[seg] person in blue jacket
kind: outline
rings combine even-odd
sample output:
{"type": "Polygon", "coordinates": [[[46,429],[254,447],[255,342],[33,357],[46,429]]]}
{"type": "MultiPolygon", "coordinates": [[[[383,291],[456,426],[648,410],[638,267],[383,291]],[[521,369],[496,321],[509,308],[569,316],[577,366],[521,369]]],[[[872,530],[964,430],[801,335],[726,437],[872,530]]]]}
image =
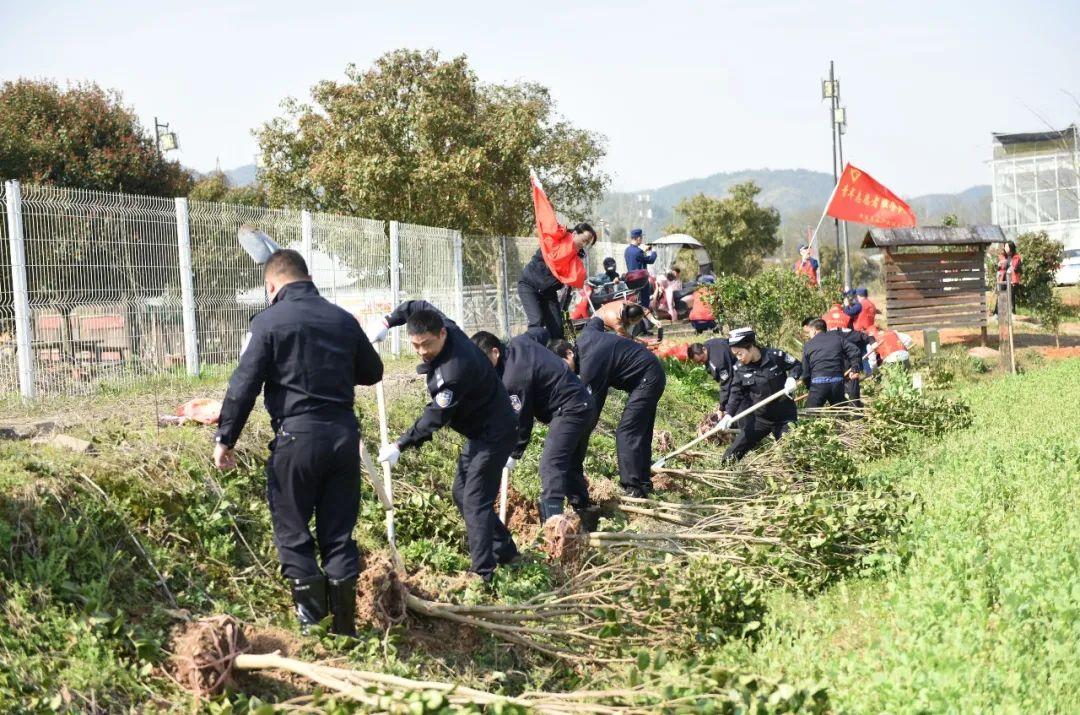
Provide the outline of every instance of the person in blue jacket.
{"type": "MultiPolygon", "coordinates": [[[[630,233],[629,244],[625,250],[625,261],[628,272],[638,270],[645,270],[658,259],[655,251],[646,251],[641,248],[643,241],[643,229],[635,228],[630,233]]],[[[647,309],[650,305],[652,288],[649,282],[639,292],[640,304],[647,309]]]]}

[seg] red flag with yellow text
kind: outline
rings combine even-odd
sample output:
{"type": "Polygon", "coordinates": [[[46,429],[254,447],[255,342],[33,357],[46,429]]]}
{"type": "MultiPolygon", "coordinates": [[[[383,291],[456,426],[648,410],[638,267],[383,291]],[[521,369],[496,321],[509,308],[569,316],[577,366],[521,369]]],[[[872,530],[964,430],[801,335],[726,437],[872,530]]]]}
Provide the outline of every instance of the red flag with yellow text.
{"type": "Polygon", "coordinates": [[[877,227],[892,228],[915,227],[916,217],[910,207],[887,188],[879,183],[866,173],[848,163],[845,168],[826,211],[827,214],[838,219],[877,227]]]}
{"type": "Polygon", "coordinates": [[[530,173],[537,230],[540,240],[540,248],[545,263],[556,279],[565,285],[577,288],[583,287],[586,276],[586,270],[572,239],[573,233],[558,223],[554,210],[544,190],[535,173],[530,173]]]}

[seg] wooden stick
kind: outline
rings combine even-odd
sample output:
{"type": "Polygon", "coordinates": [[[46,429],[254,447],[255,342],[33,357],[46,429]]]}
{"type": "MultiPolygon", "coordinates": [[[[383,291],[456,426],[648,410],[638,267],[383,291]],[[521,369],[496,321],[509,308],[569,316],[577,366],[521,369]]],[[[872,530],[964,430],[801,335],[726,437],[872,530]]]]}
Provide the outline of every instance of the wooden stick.
{"type": "MultiPolygon", "coordinates": [[[[391,546],[391,553],[394,564],[397,568],[403,569],[404,565],[396,548],[396,540],[394,518],[391,466],[388,462],[383,462],[383,487],[384,495],[391,508],[386,510],[386,529],[388,542],[391,546]]],[[[381,381],[375,385],[380,431],[380,442],[384,445],[389,444],[388,431],[388,422],[384,390],[381,381]]]]}
{"type": "MultiPolygon", "coordinates": [[[[684,452],[690,448],[703,441],[720,432],[721,428],[719,424],[705,433],[692,440],[687,444],[663,457],[651,466],[654,471],[662,467],[666,461],[684,452]]],[[[752,413],[778,399],[787,393],[782,389],[773,394],[734,416],[731,422],[733,423],[752,413]]]]}
{"type": "Polygon", "coordinates": [[[508,500],[509,470],[505,468],[502,471],[502,475],[500,487],[499,506],[499,519],[505,526],[506,522],[508,500]]]}

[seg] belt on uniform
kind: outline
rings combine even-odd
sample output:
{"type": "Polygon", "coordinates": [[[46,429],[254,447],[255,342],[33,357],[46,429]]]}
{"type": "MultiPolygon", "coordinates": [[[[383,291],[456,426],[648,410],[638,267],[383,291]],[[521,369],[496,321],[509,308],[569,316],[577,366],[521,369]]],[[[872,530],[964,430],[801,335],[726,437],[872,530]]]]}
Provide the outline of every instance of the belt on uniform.
{"type": "Polygon", "coordinates": [[[833,377],[813,377],[811,380],[811,384],[833,384],[842,382],[844,378],[841,376],[837,376],[833,377]]]}

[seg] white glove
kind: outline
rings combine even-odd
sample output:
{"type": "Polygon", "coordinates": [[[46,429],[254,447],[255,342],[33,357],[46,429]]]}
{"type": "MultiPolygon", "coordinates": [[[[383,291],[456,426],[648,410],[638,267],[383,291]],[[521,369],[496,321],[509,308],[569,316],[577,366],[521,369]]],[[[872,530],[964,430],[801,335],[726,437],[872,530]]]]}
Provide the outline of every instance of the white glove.
{"type": "Polygon", "coordinates": [[[381,342],[386,339],[389,331],[389,327],[384,319],[375,324],[369,326],[369,328],[365,331],[370,342],[374,344],[381,342]]]}
{"type": "Polygon", "coordinates": [[[378,462],[387,462],[390,466],[394,466],[399,460],[401,453],[396,442],[382,446],[378,455],[378,462]]]}
{"type": "Polygon", "coordinates": [[[790,398],[794,395],[798,384],[795,378],[788,377],[784,384],[784,391],[786,395],[790,398]]]}
{"type": "Polygon", "coordinates": [[[729,429],[733,421],[733,415],[728,414],[724,414],[721,418],[718,423],[718,429],[723,430],[729,429]]]}
{"type": "Polygon", "coordinates": [[[516,467],[518,460],[510,456],[507,461],[504,468],[508,471],[512,471],[516,467]]]}

